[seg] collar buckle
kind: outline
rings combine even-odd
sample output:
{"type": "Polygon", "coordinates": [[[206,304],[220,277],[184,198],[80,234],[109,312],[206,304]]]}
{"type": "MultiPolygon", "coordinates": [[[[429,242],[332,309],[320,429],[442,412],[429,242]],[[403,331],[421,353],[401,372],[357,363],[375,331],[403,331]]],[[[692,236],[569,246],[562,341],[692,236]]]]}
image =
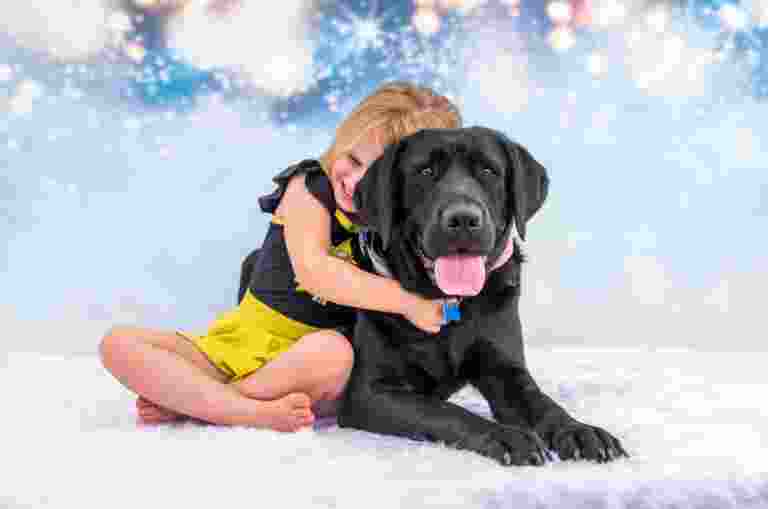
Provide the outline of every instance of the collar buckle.
{"type": "Polygon", "coordinates": [[[461,320],[461,313],[460,308],[461,298],[457,297],[450,297],[443,300],[442,306],[443,316],[443,320],[442,325],[446,325],[450,323],[455,321],[457,322],[461,320]]]}

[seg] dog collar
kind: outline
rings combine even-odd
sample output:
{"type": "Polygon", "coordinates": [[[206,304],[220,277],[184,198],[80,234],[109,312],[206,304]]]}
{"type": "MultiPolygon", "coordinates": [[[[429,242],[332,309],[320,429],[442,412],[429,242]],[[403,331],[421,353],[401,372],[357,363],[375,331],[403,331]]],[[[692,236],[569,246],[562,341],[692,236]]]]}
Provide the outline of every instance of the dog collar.
{"type": "Polygon", "coordinates": [[[461,313],[460,308],[461,298],[457,297],[450,297],[443,300],[442,306],[443,318],[442,325],[446,325],[454,321],[461,321],[461,313]]]}
{"type": "Polygon", "coordinates": [[[361,230],[358,235],[360,248],[364,256],[370,260],[375,272],[381,276],[389,278],[393,278],[393,274],[383,254],[378,251],[373,244],[369,230],[361,230]]]}

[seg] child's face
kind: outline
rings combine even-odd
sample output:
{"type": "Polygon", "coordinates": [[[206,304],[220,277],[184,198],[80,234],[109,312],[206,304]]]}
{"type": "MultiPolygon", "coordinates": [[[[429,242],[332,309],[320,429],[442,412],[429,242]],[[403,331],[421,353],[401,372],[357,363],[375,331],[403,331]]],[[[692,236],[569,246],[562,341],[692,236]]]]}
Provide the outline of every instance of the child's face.
{"type": "Polygon", "coordinates": [[[331,183],[337,205],[344,211],[352,213],[357,212],[353,200],[354,192],[357,184],[374,161],[383,154],[384,147],[378,142],[374,133],[370,133],[359,142],[347,153],[335,161],[331,171],[331,183]]]}

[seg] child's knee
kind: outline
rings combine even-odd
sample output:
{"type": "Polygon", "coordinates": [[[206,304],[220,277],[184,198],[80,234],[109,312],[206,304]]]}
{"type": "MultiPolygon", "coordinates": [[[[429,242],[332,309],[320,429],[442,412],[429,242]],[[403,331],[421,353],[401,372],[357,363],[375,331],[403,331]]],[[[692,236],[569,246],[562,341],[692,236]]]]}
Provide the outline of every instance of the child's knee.
{"type": "Polygon", "coordinates": [[[336,361],[341,365],[347,365],[351,367],[354,359],[354,352],[350,341],[342,334],[336,331],[332,331],[327,334],[325,338],[328,351],[332,353],[336,361]]]}
{"type": "Polygon", "coordinates": [[[124,351],[123,339],[114,328],[109,330],[101,340],[99,347],[99,356],[103,366],[112,372],[112,367],[117,363],[122,356],[120,352],[124,351]]]}
{"type": "Polygon", "coordinates": [[[108,366],[123,356],[132,343],[137,340],[133,328],[121,326],[117,326],[109,329],[105,335],[103,336],[99,345],[99,353],[103,364],[108,366]]]}
{"type": "Polygon", "coordinates": [[[325,351],[324,361],[322,365],[317,367],[318,385],[323,394],[323,399],[334,400],[338,398],[343,391],[351,372],[354,359],[354,353],[351,345],[347,339],[336,331],[327,333],[323,339],[323,347],[325,351]]]}
{"type": "Polygon", "coordinates": [[[331,331],[324,335],[323,340],[323,348],[327,356],[327,362],[321,371],[325,377],[332,381],[340,378],[347,379],[351,370],[354,360],[354,352],[348,339],[341,334],[335,331],[331,331]]]}
{"type": "Polygon", "coordinates": [[[127,326],[116,326],[109,329],[101,341],[99,347],[99,352],[102,360],[105,364],[114,360],[123,358],[144,345],[149,345],[171,351],[178,350],[177,346],[179,339],[177,335],[168,333],[135,327],[127,326]]]}

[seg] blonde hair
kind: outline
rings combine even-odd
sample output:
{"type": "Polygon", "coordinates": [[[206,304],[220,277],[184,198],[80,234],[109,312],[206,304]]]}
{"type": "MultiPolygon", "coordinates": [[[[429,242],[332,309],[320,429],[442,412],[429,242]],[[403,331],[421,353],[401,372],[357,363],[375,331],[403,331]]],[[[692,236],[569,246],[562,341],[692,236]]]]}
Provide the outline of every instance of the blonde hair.
{"type": "Polygon", "coordinates": [[[382,86],[363,100],[338,126],[333,143],[320,159],[323,168],[328,175],[336,161],[351,151],[356,144],[375,129],[378,141],[382,146],[386,146],[422,129],[435,128],[457,128],[461,126],[462,120],[457,108],[450,100],[429,88],[405,82],[392,82],[382,86]]]}

